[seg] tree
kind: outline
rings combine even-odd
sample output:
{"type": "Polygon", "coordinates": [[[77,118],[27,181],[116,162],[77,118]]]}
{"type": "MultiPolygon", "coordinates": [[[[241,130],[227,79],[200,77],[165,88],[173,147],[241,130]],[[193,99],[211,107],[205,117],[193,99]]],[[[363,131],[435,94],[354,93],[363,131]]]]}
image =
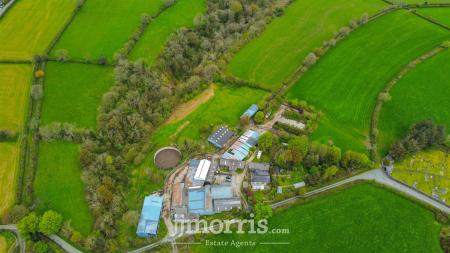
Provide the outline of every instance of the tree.
{"type": "Polygon", "coordinates": [[[341,149],[338,147],[334,146],[330,146],[329,148],[328,146],[327,152],[324,158],[324,162],[328,165],[339,165],[341,158],[341,149]]]}
{"type": "Polygon", "coordinates": [[[291,162],[295,165],[296,165],[303,161],[304,158],[308,152],[309,145],[309,141],[307,137],[305,136],[301,136],[297,137],[293,137],[289,142],[288,145],[288,151],[290,152],[290,156],[289,157],[291,162]]]}
{"type": "Polygon", "coordinates": [[[259,220],[271,218],[273,213],[272,207],[268,204],[259,203],[255,205],[255,220],[259,221],[259,220]]]}
{"type": "Polygon", "coordinates": [[[18,228],[21,234],[25,237],[27,237],[34,234],[38,231],[39,219],[39,218],[36,213],[32,212],[20,220],[18,224],[18,228]]]}
{"type": "Polygon", "coordinates": [[[231,10],[235,13],[241,13],[243,11],[243,7],[241,3],[238,1],[232,1],[231,4],[231,10]]]}
{"type": "Polygon", "coordinates": [[[364,154],[349,150],[344,153],[343,157],[341,162],[343,167],[350,171],[354,170],[359,169],[369,168],[371,165],[371,163],[368,157],[364,154]]]}
{"type": "Polygon", "coordinates": [[[240,121],[241,125],[245,127],[246,126],[248,126],[250,122],[250,118],[248,116],[244,116],[240,118],[240,121]]]}
{"type": "Polygon", "coordinates": [[[323,177],[325,180],[335,176],[338,171],[338,170],[337,166],[333,166],[335,165],[332,166],[327,168],[324,172],[323,177]]]}
{"type": "Polygon", "coordinates": [[[63,62],[64,62],[70,59],[68,51],[64,49],[61,49],[56,51],[57,59],[58,61],[63,62]]]}
{"type": "Polygon", "coordinates": [[[258,111],[255,116],[254,119],[254,121],[258,124],[259,124],[263,123],[264,119],[264,113],[262,111],[258,111]]]}
{"type": "Polygon", "coordinates": [[[39,79],[40,78],[44,77],[45,76],[45,72],[42,70],[37,70],[35,73],[35,78],[39,79]]]}
{"type": "Polygon", "coordinates": [[[317,62],[318,58],[315,54],[311,52],[311,53],[308,54],[304,61],[304,65],[308,67],[312,66],[313,65],[317,62]]]}
{"type": "Polygon", "coordinates": [[[43,89],[42,85],[36,84],[38,85],[32,85],[31,94],[31,95],[34,100],[38,100],[42,99],[43,95],[43,89]]]}
{"type": "Polygon", "coordinates": [[[261,135],[258,141],[258,147],[262,150],[268,152],[272,146],[273,142],[273,134],[270,132],[265,132],[265,133],[261,135]]]}
{"type": "Polygon", "coordinates": [[[41,219],[39,223],[39,232],[40,232],[48,236],[59,232],[62,226],[63,221],[63,217],[58,213],[50,210],[50,211],[45,212],[41,219]]]}
{"type": "Polygon", "coordinates": [[[47,253],[49,249],[47,244],[43,241],[39,241],[35,243],[33,247],[33,252],[36,253],[47,253]]]}

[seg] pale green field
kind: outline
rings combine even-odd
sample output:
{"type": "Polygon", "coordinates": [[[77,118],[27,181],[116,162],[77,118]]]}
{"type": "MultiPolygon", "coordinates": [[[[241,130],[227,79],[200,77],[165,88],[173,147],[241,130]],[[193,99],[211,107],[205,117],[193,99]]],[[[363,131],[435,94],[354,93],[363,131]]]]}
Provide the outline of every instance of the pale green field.
{"type": "Polygon", "coordinates": [[[20,144],[16,143],[0,143],[0,218],[4,213],[5,211],[13,205],[15,199],[16,187],[15,189],[18,164],[18,160],[20,148],[20,144]]]}
{"type": "Polygon", "coordinates": [[[412,156],[394,165],[394,169],[392,175],[393,177],[430,195],[434,194],[439,197],[440,200],[445,200],[447,203],[450,199],[450,155],[439,150],[435,150],[433,151],[426,151],[412,156]]]}
{"type": "Polygon", "coordinates": [[[230,63],[228,70],[229,73],[243,79],[253,81],[262,84],[265,88],[276,89],[301,65],[307,54],[317,47],[320,47],[324,41],[333,37],[334,32],[338,31],[341,27],[347,25],[350,20],[359,18],[363,13],[373,14],[380,10],[386,5],[381,0],[298,0],[288,6],[283,16],[272,21],[267,27],[263,34],[249,43],[237,53],[230,63]]]}
{"type": "Polygon", "coordinates": [[[18,0],[11,8],[0,20],[0,60],[31,60],[32,56],[38,54],[43,54],[55,36],[63,27],[69,18],[75,7],[76,0],[18,0]]]}

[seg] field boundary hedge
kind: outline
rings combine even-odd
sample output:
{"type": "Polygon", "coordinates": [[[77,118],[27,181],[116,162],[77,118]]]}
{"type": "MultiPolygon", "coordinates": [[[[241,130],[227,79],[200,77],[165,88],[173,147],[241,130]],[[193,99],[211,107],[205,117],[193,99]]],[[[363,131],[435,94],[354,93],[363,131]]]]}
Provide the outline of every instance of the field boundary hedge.
{"type": "Polygon", "coordinates": [[[428,59],[446,50],[447,46],[443,42],[442,44],[428,52],[422,55],[411,61],[397,74],[387,83],[383,89],[378,95],[374,109],[372,113],[371,122],[370,137],[371,157],[374,161],[378,159],[377,142],[378,135],[379,131],[378,127],[379,117],[384,103],[390,99],[389,91],[408,73],[412,70],[419,64],[428,59]]]}
{"type": "Polygon", "coordinates": [[[433,19],[433,18],[422,14],[417,12],[418,11],[414,10],[410,12],[417,16],[431,23],[439,26],[445,29],[450,30],[450,27],[442,23],[437,20],[433,19]]]}

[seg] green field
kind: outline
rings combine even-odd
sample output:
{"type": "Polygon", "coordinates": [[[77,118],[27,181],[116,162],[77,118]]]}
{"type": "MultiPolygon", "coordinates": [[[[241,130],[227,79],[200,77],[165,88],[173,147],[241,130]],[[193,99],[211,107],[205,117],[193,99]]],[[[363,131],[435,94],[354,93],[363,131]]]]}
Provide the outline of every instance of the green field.
{"type": "Polygon", "coordinates": [[[130,58],[134,60],[139,58],[143,58],[150,64],[152,64],[163,49],[166,42],[172,33],[182,27],[192,26],[194,17],[199,14],[205,11],[206,7],[205,0],[177,0],[175,4],[165,11],[162,14],[152,21],[130,54],[130,58]]]}
{"type": "Polygon", "coordinates": [[[164,125],[153,134],[153,143],[158,146],[162,146],[175,143],[182,138],[188,138],[196,140],[201,139],[200,129],[205,126],[217,126],[224,124],[234,128],[239,123],[240,117],[251,104],[258,103],[267,93],[261,90],[244,87],[236,87],[224,85],[216,85],[214,97],[204,104],[199,107],[193,112],[183,119],[173,123],[164,125]],[[245,94],[245,99],[243,99],[243,94],[245,94]]]}
{"type": "Polygon", "coordinates": [[[121,48],[131,35],[139,26],[142,14],[146,13],[150,15],[156,14],[162,4],[163,0],[131,0],[127,1],[119,0],[99,0],[91,1],[87,0],[68,29],[64,34],[52,52],[52,56],[60,49],[68,50],[69,55],[74,58],[80,59],[89,58],[97,59],[101,56],[111,59],[116,51],[121,48]]]}
{"type": "Polygon", "coordinates": [[[207,247],[203,241],[202,245],[190,247],[193,252],[345,252],[442,252],[438,239],[440,226],[435,220],[433,213],[405,199],[394,193],[366,184],[361,184],[331,195],[313,200],[304,204],[300,204],[275,214],[269,221],[269,231],[274,228],[279,229],[289,229],[289,234],[239,234],[233,233],[207,237],[208,240],[221,241],[252,241],[258,244],[253,247],[232,248],[228,247],[207,247]],[[290,245],[261,245],[260,242],[288,242],[290,245]]]}
{"type": "Polygon", "coordinates": [[[385,5],[382,1],[372,0],[299,0],[292,3],[286,10],[284,16],[274,19],[266,29],[263,34],[249,43],[241,50],[236,55],[232,60],[228,68],[228,72],[242,79],[253,81],[262,84],[265,88],[275,89],[292,74],[300,66],[307,54],[317,47],[320,47],[324,41],[330,39],[336,31],[343,26],[348,24],[350,20],[358,18],[365,13],[372,14],[381,9],[385,5]]]}
{"type": "Polygon", "coordinates": [[[448,69],[450,69],[450,50],[447,50],[420,64],[405,76],[394,86],[390,92],[392,99],[384,104],[379,119],[379,135],[378,146],[380,153],[385,154],[391,145],[397,140],[403,137],[411,125],[422,120],[432,119],[435,123],[444,124],[450,128],[450,94],[448,69]]]}
{"type": "Polygon", "coordinates": [[[96,125],[97,109],[100,104],[102,97],[114,83],[113,74],[113,68],[111,67],[80,64],[58,63],[52,62],[47,64],[46,70],[45,87],[45,95],[43,103],[42,120],[41,126],[54,122],[67,122],[72,123],[79,127],[86,127],[94,129],[96,125]]]}
{"type": "Polygon", "coordinates": [[[431,196],[437,197],[442,201],[448,202],[450,199],[450,158],[449,154],[439,150],[435,150],[431,151],[426,151],[411,156],[395,164],[392,176],[393,177],[431,196]]]}
{"type": "MultiPolygon", "coordinates": [[[[418,10],[419,13],[432,18],[450,27],[450,8],[424,8],[418,10]]],[[[450,4],[450,1],[446,1],[449,2],[450,4]]]]}
{"type": "Polygon", "coordinates": [[[14,203],[16,191],[16,182],[17,172],[19,165],[19,158],[20,148],[19,143],[6,143],[0,142],[0,219],[5,211],[13,205],[14,203]]]}
{"type": "Polygon", "coordinates": [[[1,47],[0,54],[0,59],[5,60],[31,60],[32,56],[38,54],[43,54],[55,36],[63,27],[69,18],[75,7],[76,0],[42,0],[38,1],[34,0],[21,0],[16,2],[0,21],[0,43],[1,47]]]}
{"type": "Polygon", "coordinates": [[[338,146],[344,149],[364,150],[370,129],[370,120],[377,96],[390,79],[412,60],[436,47],[443,41],[450,38],[450,32],[442,28],[404,11],[397,11],[380,18],[355,31],[347,38],[330,51],[291,88],[286,97],[291,99],[296,98],[305,100],[325,113],[325,118],[313,138],[325,141],[332,140],[338,146]]]}
{"type": "Polygon", "coordinates": [[[34,184],[34,191],[36,195],[38,205],[37,208],[40,211],[53,210],[62,214],[65,220],[71,220],[71,225],[77,230],[86,235],[90,233],[93,223],[93,219],[90,213],[85,197],[84,185],[81,178],[81,169],[79,163],[79,149],[78,145],[66,142],[53,142],[49,143],[40,143],[38,167],[36,178],[34,184]]]}

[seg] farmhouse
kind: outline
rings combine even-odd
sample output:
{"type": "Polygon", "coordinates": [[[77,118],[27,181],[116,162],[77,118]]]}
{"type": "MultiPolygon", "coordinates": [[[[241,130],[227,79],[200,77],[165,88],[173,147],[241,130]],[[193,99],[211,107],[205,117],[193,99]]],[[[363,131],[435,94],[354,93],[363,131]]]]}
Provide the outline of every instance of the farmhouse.
{"type": "Polygon", "coordinates": [[[253,190],[262,190],[266,189],[271,181],[270,178],[270,174],[269,170],[270,168],[270,164],[264,163],[249,163],[248,167],[251,171],[251,185],[253,190]]]}
{"type": "Polygon", "coordinates": [[[141,215],[137,229],[137,235],[140,237],[144,237],[157,236],[157,232],[163,203],[163,197],[155,195],[151,195],[146,197],[145,197],[141,215]]]}
{"type": "Polygon", "coordinates": [[[210,143],[216,147],[219,148],[223,148],[223,147],[234,134],[232,131],[231,131],[226,127],[223,126],[218,129],[211,135],[209,136],[208,141],[210,143]]]}
{"type": "Polygon", "coordinates": [[[241,118],[246,117],[251,118],[257,113],[259,109],[257,105],[255,104],[251,105],[241,116],[241,118]]]}
{"type": "Polygon", "coordinates": [[[227,152],[225,152],[222,156],[223,159],[229,159],[242,161],[243,160],[247,157],[249,153],[251,148],[255,146],[258,140],[260,135],[258,132],[251,130],[247,130],[230,148],[227,152]]]}

